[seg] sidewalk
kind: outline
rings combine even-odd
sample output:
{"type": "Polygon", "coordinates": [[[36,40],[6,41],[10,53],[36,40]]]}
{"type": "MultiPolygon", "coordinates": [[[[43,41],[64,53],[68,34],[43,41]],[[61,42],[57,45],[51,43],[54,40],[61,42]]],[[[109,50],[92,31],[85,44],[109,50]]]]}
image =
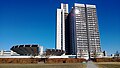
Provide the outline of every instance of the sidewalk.
{"type": "Polygon", "coordinates": [[[92,61],[88,61],[87,64],[87,68],[98,68],[92,61]]]}

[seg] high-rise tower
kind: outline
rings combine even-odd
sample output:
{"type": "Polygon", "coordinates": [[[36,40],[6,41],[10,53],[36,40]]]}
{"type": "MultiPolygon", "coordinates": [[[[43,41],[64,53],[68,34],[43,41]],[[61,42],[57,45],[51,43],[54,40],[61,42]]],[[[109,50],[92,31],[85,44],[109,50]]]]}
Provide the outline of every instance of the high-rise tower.
{"type": "Polygon", "coordinates": [[[97,18],[96,7],[95,5],[81,4],[75,3],[70,12],[69,14],[68,11],[68,6],[67,4],[61,4],[61,9],[57,9],[57,42],[56,47],[57,49],[61,49],[66,51],[66,54],[71,55],[76,55],[76,57],[87,57],[91,58],[92,57],[96,57],[101,55],[100,38],[99,34],[98,23],[97,18]],[[67,5],[67,7],[65,6],[67,5]]]}
{"type": "Polygon", "coordinates": [[[91,5],[79,4],[75,3],[74,6],[69,14],[67,19],[68,21],[66,23],[66,27],[68,27],[66,31],[66,36],[69,36],[65,39],[69,41],[65,43],[67,43],[66,46],[67,47],[68,47],[69,47],[67,51],[67,48],[66,49],[66,52],[69,54],[77,55],[77,57],[82,57],[86,56],[93,57],[94,55],[94,53],[99,53],[99,55],[101,51],[100,42],[99,34],[98,25],[96,10],[96,6],[95,5],[91,5]]]}
{"type": "Polygon", "coordinates": [[[65,20],[67,16],[68,12],[68,4],[65,4],[61,3],[61,9],[57,9],[57,23],[56,36],[56,49],[66,50],[65,49],[65,20]]]}

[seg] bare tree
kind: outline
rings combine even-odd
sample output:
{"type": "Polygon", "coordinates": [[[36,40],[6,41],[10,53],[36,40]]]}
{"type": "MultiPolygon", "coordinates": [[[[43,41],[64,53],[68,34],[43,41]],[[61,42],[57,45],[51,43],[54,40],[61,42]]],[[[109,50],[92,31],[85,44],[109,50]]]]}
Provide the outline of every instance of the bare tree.
{"type": "Polygon", "coordinates": [[[96,47],[93,53],[94,58],[98,57],[97,56],[96,47]]]}
{"type": "Polygon", "coordinates": [[[82,50],[80,48],[80,57],[82,57],[82,50]]]}
{"type": "Polygon", "coordinates": [[[118,60],[119,56],[119,53],[120,52],[116,51],[115,55],[117,58],[118,60]]]}

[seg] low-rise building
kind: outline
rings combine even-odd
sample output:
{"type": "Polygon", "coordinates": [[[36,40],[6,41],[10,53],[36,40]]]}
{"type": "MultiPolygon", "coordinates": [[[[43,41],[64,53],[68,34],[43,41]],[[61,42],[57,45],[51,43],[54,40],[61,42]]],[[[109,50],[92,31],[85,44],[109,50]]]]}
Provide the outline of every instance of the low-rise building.
{"type": "Polygon", "coordinates": [[[0,56],[15,56],[20,54],[16,54],[18,53],[11,51],[13,50],[8,51],[10,50],[1,50],[0,52],[0,56]]]}
{"type": "Polygon", "coordinates": [[[11,50],[17,53],[18,54],[22,55],[23,56],[36,56],[44,54],[43,53],[43,46],[40,46],[36,44],[29,44],[25,45],[21,44],[23,45],[17,45],[12,47],[11,50]]]}

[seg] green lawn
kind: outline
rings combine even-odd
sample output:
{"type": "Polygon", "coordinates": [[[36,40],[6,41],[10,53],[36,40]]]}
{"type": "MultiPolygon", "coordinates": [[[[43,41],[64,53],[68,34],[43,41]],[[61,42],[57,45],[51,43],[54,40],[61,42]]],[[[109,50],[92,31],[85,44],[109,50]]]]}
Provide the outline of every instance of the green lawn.
{"type": "Polygon", "coordinates": [[[98,67],[101,68],[120,68],[120,65],[118,64],[99,64],[98,67]]]}
{"type": "Polygon", "coordinates": [[[78,63],[66,63],[62,64],[0,64],[0,68],[86,68],[86,64],[78,63]]]}
{"type": "Polygon", "coordinates": [[[105,62],[107,63],[103,62],[101,63],[94,63],[100,68],[120,68],[120,62],[105,62]]]}

